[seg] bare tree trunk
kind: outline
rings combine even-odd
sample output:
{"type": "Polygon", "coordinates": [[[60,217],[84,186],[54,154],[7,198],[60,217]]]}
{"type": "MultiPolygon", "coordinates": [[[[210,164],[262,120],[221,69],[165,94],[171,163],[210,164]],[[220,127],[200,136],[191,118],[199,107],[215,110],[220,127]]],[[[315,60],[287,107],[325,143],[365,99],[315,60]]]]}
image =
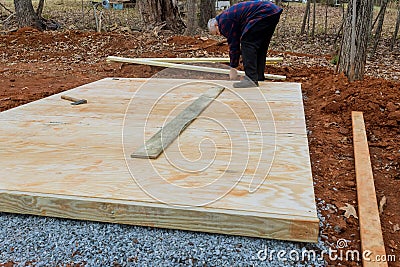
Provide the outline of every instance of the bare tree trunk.
{"type": "MultiPolygon", "coordinates": [[[[382,8],[382,6],[384,1],[383,1],[379,12],[372,25],[371,30],[372,31],[375,27],[375,25],[380,17],[382,16],[382,11],[383,13],[386,9],[386,6],[384,11],[382,8]]],[[[388,0],[384,0],[386,1],[388,0]]]]}
{"type": "Polygon", "coordinates": [[[306,24],[310,14],[310,1],[308,0],[306,6],[305,12],[304,13],[302,25],[301,30],[301,34],[304,34],[305,32],[305,30],[306,24]]]}
{"type": "Polygon", "coordinates": [[[312,38],[314,38],[315,34],[316,17],[316,0],[314,0],[313,3],[313,17],[312,32],[312,38]]]}
{"type": "Polygon", "coordinates": [[[145,29],[149,30],[157,26],[166,28],[176,32],[181,32],[185,25],[181,18],[178,10],[177,1],[173,0],[139,0],[138,5],[141,18],[145,25],[145,29]]]}
{"type": "Polygon", "coordinates": [[[84,0],[81,0],[81,6],[82,22],[82,29],[84,29],[85,25],[85,15],[84,4],[84,0]]]}
{"type": "Polygon", "coordinates": [[[374,39],[374,44],[371,56],[374,56],[375,53],[381,36],[383,24],[385,16],[388,0],[384,0],[383,2],[382,0],[381,8],[379,14],[380,14],[378,24],[375,32],[374,39]]]}
{"type": "Polygon", "coordinates": [[[238,3],[238,0],[229,0],[230,2],[230,6],[231,6],[238,3]]]}
{"type": "Polygon", "coordinates": [[[40,0],[37,8],[36,11],[37,16],[40,18],[42,17],[42,14],[44,6],[44,0],[40,0]]]}
{"type": "Polygon", "coordinates": [[[290,6],[290,2],[287,2],[287,4],[285,8],[284,7],[285,11],[281,16],[279,25],[277,26],[274,34],[277,36],[279,36],[280,32],[282,31],[284,32],[286,28],[287,13],[289,13],[290,6]]]}
{"type": "Polygon", "coordinates": [[[400,24],[400,0],[398,2],[398,11],[396,23],[395,29],[393,34],[390,46],[390,51],[393,51],[394,46],[396,41],[399,30],[400,24]]]}
{"type": "MultiPolygon", "coordinates": [[[[310,33],[310,25],[311,11],[311,7],[310,5],[309,14],[307,18],[307,33],[306,31],[307,41],[310,33]]],[[[312,0],[307,0],[310,1],[312,0]]]]}
{"type": "Polygon", "coordinates": [[[343,29],[344,24],[344,20],[342,20],[341,25],[338,30],[338,31],[334,40],[334,46],[336,46],[337,41],[343,29]]]}
{"type": "Polygon", "coordinates": [[[349,0],[348,9],[343,31],[343,35],[342,48],[340,53],[339,66],[339,71],[344,73],[350,81],[359,80],[363,79],[365,68],[368,40],[370,34],[372,21],[373,3],[371,0],[349,0]]]}
{"type": "Polygon", "coordinates": [[[34,10],[31,0],[14,0],[15,13],[19,27],[33,27],[42,30],[46,27],[34,10]]]}
{"type": "MultiPolygon", "coordinates": [[[[199,26],[204,29],[208,28],[207,27],[208,20],[215,17],[216,16],[215,5],[216,4],[215,0],[200,0],[200,13],[199,26]]],[[[233,4],[231,1],[231,5],[233,4]]]]}
{"type": "Polygon", "coordinates": [[[325,23],[324,27],[325,25],[324,30],[324,34],[327,35],[328,21],[328,8],[329,4],[328,0],[326,0],[325,13],[325,21],[324,25],[325,23]]]}
{"type": "Polygon", "coordinates": [[[187,0],[186,5],[187,3],[187,27],[185,33],[187,35],[194,35],[196,30],[197,23],[196,18],[197,14],[196,9],[196,0],[187,0]]]}

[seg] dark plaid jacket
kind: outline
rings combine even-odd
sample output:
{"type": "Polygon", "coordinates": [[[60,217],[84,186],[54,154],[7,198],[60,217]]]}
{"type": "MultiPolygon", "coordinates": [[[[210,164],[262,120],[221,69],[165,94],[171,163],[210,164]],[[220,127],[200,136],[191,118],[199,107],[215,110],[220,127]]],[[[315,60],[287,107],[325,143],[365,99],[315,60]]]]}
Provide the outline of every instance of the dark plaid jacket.
{"type": "Polygon", "coordinates": [[[216,17],[220,33],[227,38],[229,47],[230,63],[230,67],[238,67],[240,55],[240,41],[242,36],[253,26],[260,20],[269,16],[282,12],[282,8],[268,1],[250,1],[246,2],[242,2],[234,5],[216,17]]]}

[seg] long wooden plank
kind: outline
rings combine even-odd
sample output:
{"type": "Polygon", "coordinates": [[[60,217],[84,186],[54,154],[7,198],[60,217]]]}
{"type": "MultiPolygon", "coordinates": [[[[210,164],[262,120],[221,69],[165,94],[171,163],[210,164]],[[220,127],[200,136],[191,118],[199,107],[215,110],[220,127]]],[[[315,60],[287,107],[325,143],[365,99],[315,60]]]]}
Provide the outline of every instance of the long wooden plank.
{"type": "MultiPolygon", "coordinates": [[[[154,66],[171,68],[189,70],[207,72],[222,74],[230,74],[230,69],[224,69],[207,67],[191,65],[170,63],[168,62],[153,61],[145,59],[129,58],[118,57],[112,56],[108,56],[106,61],[111,61],[129,63],[148,65],[154,66]]],[[[264,74],[265,79],[278,80],[282,80],[286,79],[286,76],[280,75],[268,74],[264,74]]],[[[245,71],[238,71],[238,76],[245,76],[245,71]]]]}
{"type": "MultiPolygon", "coordinates": [[[[358,207],[362,251],[371,251],[370,259],[375,259],[376,256],[386,256],[382,233],[374,182],[369,150],[365,128],[363,116],[362,112],[353,111],[352,114],[354,152],[355,157],[356,179],[357,185],[358,207]]],[[[374,266],[387,266],[387,262],[379,262],[365,258],[363,258],[363,267],[374,266]]]]}
{"type": "Polygon", "coordinates": [[[221,94],[225,88],[223,87],[213,87],[206,92],[197,99],[161,129],[153,136],[141,147],[135,152],[130,156],[133,158],[146,158],[155,159],[178,137],[180,133],[192,123],[211,103],[211,102],[221,94]]]}
{"type": "Polygon", "coordinates": [[[256,237],[300,241],[316,242],[318,234],[318,221],[301,217],[293,216],[278,217],[274,215],[266,224],[264,214],[255,212],[244,212],[238,213],[231,210],[214,210],[198,207],[194,208],[190,207],[185,208],[161,204],[130,201],[119,201],[99,198],[81,197],[73,197],[62,195],[30,193],[0,190],[0,210],[6,212],[75,219],[155,227],[236,235],[242,235],[256,237]]]}
{"type": "MultiPolygon", "coordinates": [[[[156,61],[174,63],[183,63],[200,62],[204,62],[223,63],[227,63],[231,60],[228,58],[210,57],[204,58],[206,57],[202,58],[133,58],[136,59],[145,60],[156,61]]],[[[273,64],[284,61],[282,57],[267,57],[266,60],[266,64],[273,64]]]]}

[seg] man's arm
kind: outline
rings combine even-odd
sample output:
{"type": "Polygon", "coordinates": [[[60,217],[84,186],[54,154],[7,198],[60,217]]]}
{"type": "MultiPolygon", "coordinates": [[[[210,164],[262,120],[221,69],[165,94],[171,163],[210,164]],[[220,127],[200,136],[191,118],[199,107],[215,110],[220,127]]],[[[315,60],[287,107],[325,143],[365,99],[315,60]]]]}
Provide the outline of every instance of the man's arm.
{"type": "Polygon", "coordinates": [[[231,19],[225,19],[222,21],[224,22],[219,25],[219,29],[222,35],[224,35],[227,39],[228,45],[229,45],[230,67],[234,68],[238,67],[241,52],[240,49],[240,42],[241,32],[240,25],[233,20],[231,19]]]}

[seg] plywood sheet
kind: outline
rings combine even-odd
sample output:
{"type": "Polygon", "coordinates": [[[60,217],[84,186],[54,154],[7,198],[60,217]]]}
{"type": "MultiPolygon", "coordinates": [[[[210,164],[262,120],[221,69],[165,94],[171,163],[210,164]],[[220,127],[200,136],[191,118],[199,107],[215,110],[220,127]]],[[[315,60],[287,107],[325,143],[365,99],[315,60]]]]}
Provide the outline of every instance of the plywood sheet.
{"type": "Polygon", "coordinates": [[[56,95],[0,113],[0,207],[1,211],[161,227],[301,241],[316,241],[318,234],[318,221],[315,204],[300,84],[290,83],[260,83],[260,89],[232,89],[231,82],[169,79],[116,79],[108,78],[62,93],[74,97],[87,99],[89,104],[74,106],[56,95]],[[129,155],[203,93],[216,84],[227,88],[157,159],[133,159],[129,155]]]}

